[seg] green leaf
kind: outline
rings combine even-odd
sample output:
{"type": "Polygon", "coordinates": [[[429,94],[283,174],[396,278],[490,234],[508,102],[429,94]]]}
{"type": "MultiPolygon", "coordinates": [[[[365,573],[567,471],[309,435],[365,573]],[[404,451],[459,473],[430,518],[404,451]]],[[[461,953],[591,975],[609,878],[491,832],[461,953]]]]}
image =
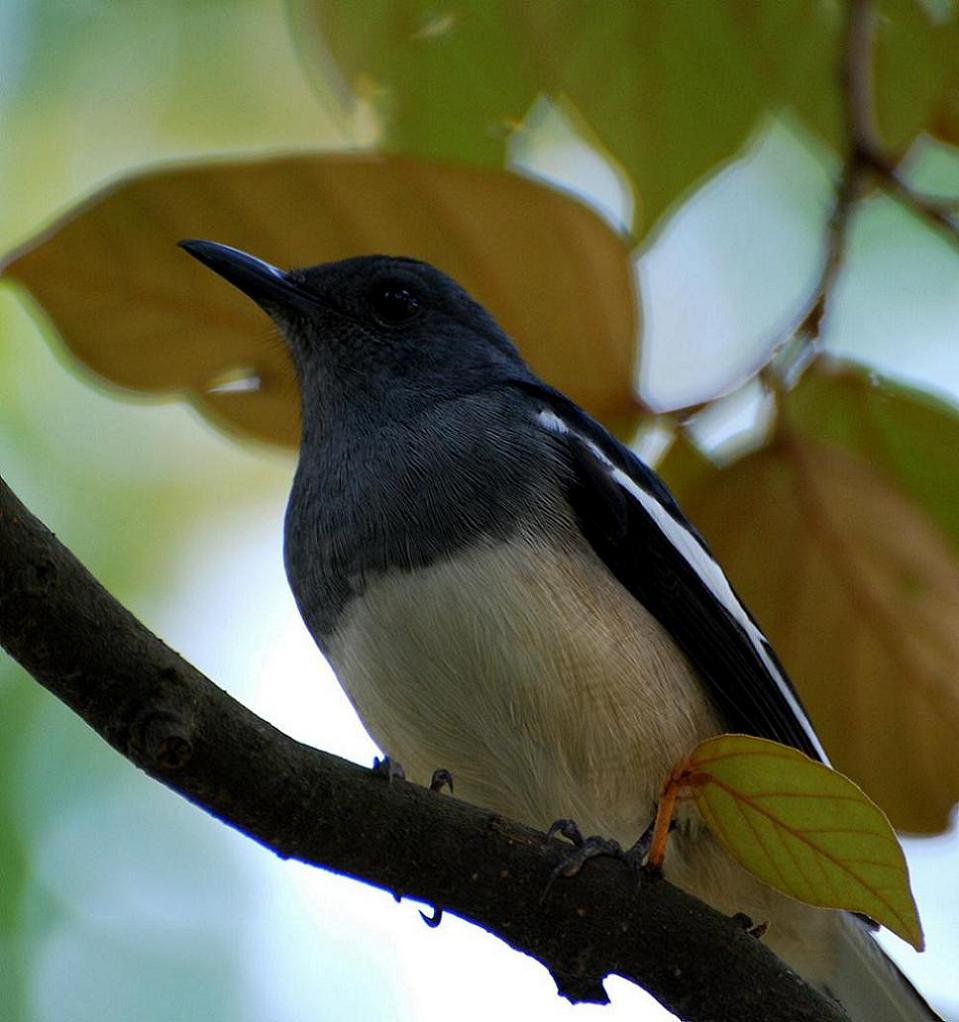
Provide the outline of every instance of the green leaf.
{"type": "Polygon", "coordinates": [[[0,942],[0,1000],[12,1020],[28,1019],[29,982],[29,964],[35,949],[24,930],[24,902],[31,875],[31,850],[19,824],[23,799],[20,759],[24,737],[34,724],[37,708],[42,699],[39,688],[23,676],[19,667],[0,653],[0,810],[6,823],[0,830],[0,942]]]}
{"type": "MultiPolygon", "coordinates": [[[[930,132],[937,138],[953,146],[959,146],[959,68],[946,83],[941,96],[930,127],[930,132]]],[[[956,31],[955,49],[959,50],[959,30],[956,31]]]]}
{"type": "Polygon", "coordinates": [[[920,951],[923,947],[922,927],[911,891],[905,857],[886,816],[852,780],[795,750],[768,740],[740,735],[723,735],[701,743],[688,759],[688,776],[697,806],[710,830],[729,853],[750,872],[777,889],[811,905],[861,912],[887,927],[920,951]]]}
{"type": "Polygon", "coordinates": [[[291,4],[296,35],[308,65],[328,51],[353,94],[370,98],[384,130],[378,145],[387,150],[487,164],[504,161],[509,128],[520,123],[540,92],[577,109],[598,145],[605,148],[627,173],[637,197],[637,232],[646,232],[687,190],[739,151],[765,106],[736,17],[726,4],[677,4],[669,0],[615,0],[598,6],[574,0],[541,0],[521,5],[503,0],[469,0],[446,10],[424,0],[399,5],[383,0],[375,4],[350,5],[297,0],[291,4]]]}
{"type": "MultiPolygon", "coordinates": [[[[788,0],[759,6],[749,0],[726,3],[676,3],[671,0],[609,0],[601,5],[574,0],[542,0],[521,5],[502,0],[468,0],[444,9],[426,0],[397,4],[384,0],[358,5],[291,0],[294,34],[306,65],[322,64],[326,82],[331,58],[344,84],[344,109],[359,102],[376,114],[376,147],[423,157],[454,159],[486,166],[504,163],[510,131],[522,123],[536,97],[543,94],[579,113],[587,138],[624,170],[635,194],[637,236],[649,232],[689,191],[738,154],[763,117],[791,108],[837,152],[847,148],[841,76],[847,5],[819,0],[788,0]]],[[[875,17],[873,62],[874,112],[881,140],[895,153],[905,149],[921,132],[941,130],[943,138],[953,138],[959,21],[954,7],[937,13],[916,0],[879,0],[875,17]]]]}
{"type": "Polygon", "coordinates": [[[526,47],[529,41],[519,27],[523,7],[507,0],[475,0],[445,8],[430,0],[372,0],[358,4],[297,0],[290,3],[293,36],[307,67],[331,52],[347,89],[374,111],[382,136],[383,147],[416,156],[463,161],[482,166],[503,167],[509,132],[521,121],[538,94],[537,67],[526,47]]]}
{"type": "Polygon", "coordinates": [[[882,140],[895,151],[904,150],[922,131],[933,129],[937,111],[949,87],[950,75],[954,74],[959,53],[958,12],[954,5],[950,16],[941,17],[934,14],[928,5],[918,0],[882,0],[878,5],[875,30],[875,101],[877,124],[882,140]]]}
{"type": "Polygon", "coordinates": [[[726,4],[676,3],[671,0],[647,0],[641,4],[626,1],[601,7],[574,2],[528,5],[530,25],[526,47],[538,50],[548,91],[565,97],[579,111],[600,143],[625,170],[635,190],[637,234],[645,234],[691,189],[739,153],[766,106],[752,72],[749,56],[734,13],[726,4]]]}
{"type": "MultiPolygon", "coordinates": [[[[806,124],[838,151],[846,150],[844,102],[840,86],[847,4],[805,0],[785,0],[761,6],[759,15],[750,0],[738,0],[735,6],[755,69],[782,104],[798,112],[806,124]]],[[[935,131],[948,102],[951,75],[955,74],[959,19],[954,5],[943,15],[934,15],[927,4],[914,0],[880,0],[876,5],[873,33],[874,56],[872,61],[873,111],[881,141],[895,152],[905,150],[922,131],[935,131]]]]}

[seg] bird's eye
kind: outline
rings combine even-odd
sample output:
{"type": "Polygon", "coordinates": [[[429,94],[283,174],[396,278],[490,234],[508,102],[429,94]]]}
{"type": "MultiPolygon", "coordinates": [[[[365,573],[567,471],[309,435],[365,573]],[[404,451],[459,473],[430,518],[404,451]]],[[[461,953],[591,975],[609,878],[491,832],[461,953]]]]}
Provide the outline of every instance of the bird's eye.
{"type": "Polygon", "coordinates": [[[388,326],[397,326],[404,325],[416,317],[422,308],[420,299],[409,289],[400,285],[381,285],[372,291],[370,298],[373,315],[382,324],[388,326]]]}

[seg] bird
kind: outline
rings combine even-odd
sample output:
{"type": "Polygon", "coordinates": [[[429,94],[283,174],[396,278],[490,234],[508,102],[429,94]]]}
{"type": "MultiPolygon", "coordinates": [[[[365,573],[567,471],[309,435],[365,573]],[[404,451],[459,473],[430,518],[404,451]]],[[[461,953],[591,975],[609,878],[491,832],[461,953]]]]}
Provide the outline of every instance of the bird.
{"type": "MultiPolygon", "coordinates": [[[[368,255],[287,271],[225,244],[189,239],[180,246],[259,305],[282,335],[295,369],[300,391],[301,444],[284,523],[284,565],[300,614],[372,738],[412,778],[427,778],[438,765],[451,771],[459,798],[544,830],[558,819],[574,820],[580,830],[629,845],[648,827],[669,769],[705,738],[732,731],[779,741],[825,762],[825,754],[786,672],[704,541],[657,474],[578,405],[536,376],[490,313],[449,276],[427,262],[400,256],[368,255]]],[[[939,1018],[876,944],[867,922],[852,914],[803,905],[763,884],[730,859],[691,808],[670,837],[664,866],[667,879],[721,911],[769,922],[765,942],[807,981],[840,1001],[855,1022],[900,1022],[939,1018]]]]}

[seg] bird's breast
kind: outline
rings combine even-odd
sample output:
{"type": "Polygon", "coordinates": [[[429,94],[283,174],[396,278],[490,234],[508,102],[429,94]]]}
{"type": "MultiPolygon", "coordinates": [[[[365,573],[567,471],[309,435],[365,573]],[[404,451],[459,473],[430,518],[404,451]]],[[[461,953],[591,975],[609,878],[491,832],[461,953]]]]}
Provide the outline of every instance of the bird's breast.
{"type": "MultiPolygon", "coordinates": [[[[438,766],[452,771],[457,797],[542,829],[559,817],[572,817],[584,832],[614,837],[625,845],[633,843],[648,824],[664,780],[672,766],[702,739],[723,730],[687,660],[660,624],[607,571],[588,546],[571,537],[565,545],[520,532],[507,541],[484,540],[443,561],[416,570],[391,572],[374,579],[345,609],[328,641],[328,657],[375,742],[404,766],[409,779],[424,783],[438,766]]],[[[667,877],[724,912],[744,911],[756,920],[771,920],[770,945],[813,978],[826,973],[829,963],[821,959],[833,919],[829,913],[793,902],[751,877],[695,826],[672,835],[666,861],[667,877]]]]}
{"type": "Polygon", "coordinates": [[[584,542],[555,543],[540,535],[519,532],[506,540],[484,539],[449,558],[417,570],[390,572],[369,581],[363,593],[346,606],[326,644],[331,663],[373,738],[405,767],[411,779],[423,781],[437,766],[452,770],[460,797],[541,827],[560,816],[573,816],[585,828],[632,841],[643,828],[668,768],[703,737],[721,730],[686,659],[659,623],[609,574],[584,542]]]}

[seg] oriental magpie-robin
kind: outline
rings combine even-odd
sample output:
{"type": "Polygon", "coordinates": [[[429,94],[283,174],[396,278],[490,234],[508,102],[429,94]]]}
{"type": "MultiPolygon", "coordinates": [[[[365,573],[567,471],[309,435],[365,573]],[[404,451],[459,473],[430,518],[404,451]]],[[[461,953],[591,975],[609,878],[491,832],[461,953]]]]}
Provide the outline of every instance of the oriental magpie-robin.
{"type": "MultiPolygon", "coordinates": [[[[370,256],[286,272],[227,246],[191,240],[183,248],[257,302],[278,325],[295,363],[301,394],[302,445],[285,524],[285,568],[301,614],[375,741],[415,778],[426,779],[436,765],[449,768],[464,799],[539,827],[568,816],[590,832],[630,842],[647,826],[665,776],[701,739],[729,730],[770,738],[824,760],[822,748],[775,654],[700,537],[655,473],[575,404],[535,376],[491,316],[450,278],[428,264],[405,258],[370,256]]],[[[664,870],[672,881],[721,910],[769,922],[767,942],[809,981],[834,994],[859,1022],[928,1019],[936,1017],[878,947],[859,918],[798,903],[768,888],[727,857],[690,808],[669,843],[664,870]]]]}

